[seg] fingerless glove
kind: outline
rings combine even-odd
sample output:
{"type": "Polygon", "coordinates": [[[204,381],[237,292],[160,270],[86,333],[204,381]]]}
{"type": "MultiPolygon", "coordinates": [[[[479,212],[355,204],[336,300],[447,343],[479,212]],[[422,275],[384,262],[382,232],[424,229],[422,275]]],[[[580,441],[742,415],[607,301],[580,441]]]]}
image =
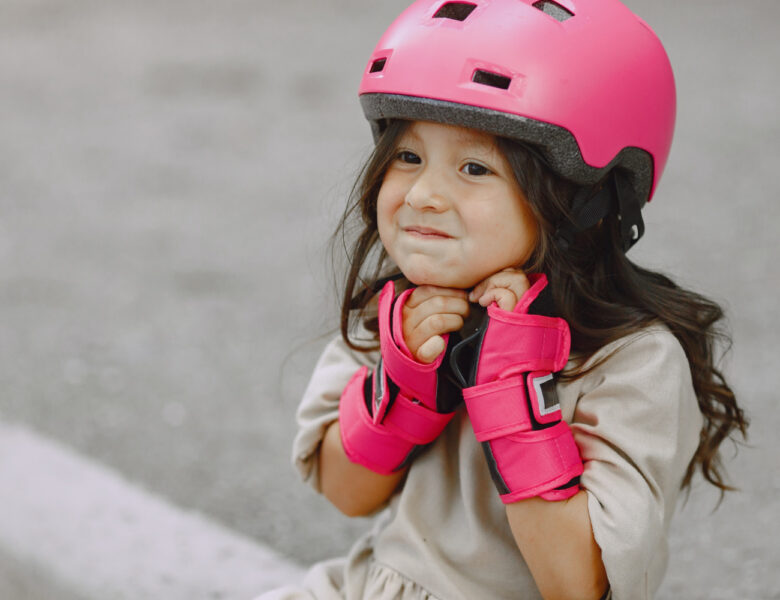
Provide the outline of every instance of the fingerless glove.
{"type": "Polygon", "coordinates": [[[570,349],[570,335],[568,325],[563,319],[530,313],[531,306],[548,284],[545,275],[530,275],[531,287],[521,298],[513,311],[503,311],[495,302],[488,307],[483,320],[476,333],[459,343],[452,351],[452,367],[463,387],[463,396],[476,438],[482,445],[493,480],[504,504],[537,495],[547,500],[563,500],[577,493],[583,466],[569,426],[562,418],[556,391],[555,374],[566,366],[570,349]]]}
{"type": "Polygon", "coordinates": [[[460,397],[457,388],[440,381],[437,372],[445,357],[445,351],[432,363],[426,364],[416,361],[406,346],[402,334],[402,309],[412,290],[406,290],[396,298],[394,282],[390,280],[383,288],[378,299],[378,315],[381,357],[373,372],[364,366],[353,376],[341,395],[339,416],[342,444],[348,459],[381,474],[390,474],[406,466],[419,448],[434,441],[453,417],[453,408],[448,406],[453,395],[460,397]]]}

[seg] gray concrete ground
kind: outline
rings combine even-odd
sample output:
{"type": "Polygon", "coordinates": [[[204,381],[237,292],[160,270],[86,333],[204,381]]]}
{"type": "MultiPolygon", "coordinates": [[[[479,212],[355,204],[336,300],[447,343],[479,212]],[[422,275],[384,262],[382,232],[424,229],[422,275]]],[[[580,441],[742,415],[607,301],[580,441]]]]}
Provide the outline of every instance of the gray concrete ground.
{"type": "MultiPolygon", "coordinates": [[[[180,506],[201,511],[242,534],[263,541],[303,564],[344,550],[366,523],[349,521],[297,482],[288,462],[294,407],[332,320],[333,294],[325,246],[359,160],[371,143],[355,97],[361,69],[380,33],[405,3],[353,0],[263,2],[183,0],[104,2],[95,0],[0,0],[0,376],[0,420],[25,424],[113,467],[180,506]]],[[[677,136],[664,180],[646,215],[648,234],[633,252],[635,260],[675,274],[681,282],[720,300],[727,308],[735,345],[724,367],[752,421],[750,446],[724,452],[733,483],[741,488],[713,512],[716,498],[700,481],[674,523],[671,567],[660,598],[780,598],[778,415],[777,411],[780,256],[774,182],[780,157],[778,4],[775,0],[659,2],[628,0],[664,40],[677,74],[679,101],[677,136]]]]}
{"type": "Polygon", "coordinates": [[[302,575],[302,570],[263,546],[196,513],[171,504],[129,482],[114,471],[18,425],[11,427],[0,424],[0,495],[3,509],[0,513],[0,598],[7,600],[70,599],[99,600],[135,600],[143,597],[170,600],[242,600],[254,597],[259,590],[274,588],[302,575]]]}

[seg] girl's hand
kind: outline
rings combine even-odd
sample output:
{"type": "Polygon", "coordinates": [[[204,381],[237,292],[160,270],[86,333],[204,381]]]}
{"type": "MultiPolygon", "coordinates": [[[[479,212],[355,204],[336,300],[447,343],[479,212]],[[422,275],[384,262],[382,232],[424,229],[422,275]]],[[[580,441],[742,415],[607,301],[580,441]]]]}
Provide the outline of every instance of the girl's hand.
{"type": "Polygon", "coordinates": [[[430,286],[421,286],[414,289],[404,305],[402,330],[405,343],[415,359],[426,364],[433,362],[446,348],[446,343],[443,338],[444,334],[460,330],[463,326],[464,318],[468,316],[469,308],[466,292],[462,290],[430,286]]]}
{"type": "Polygon", "coordinates": [[[519,300],[529,288],[530,284],[525,274],[520,269],[508,268],[492,275],[481,282],[470,292],[468,297],[469,301],[474,302],[486,307],[495,301],[501,309],[512,312],[519,300]]]}

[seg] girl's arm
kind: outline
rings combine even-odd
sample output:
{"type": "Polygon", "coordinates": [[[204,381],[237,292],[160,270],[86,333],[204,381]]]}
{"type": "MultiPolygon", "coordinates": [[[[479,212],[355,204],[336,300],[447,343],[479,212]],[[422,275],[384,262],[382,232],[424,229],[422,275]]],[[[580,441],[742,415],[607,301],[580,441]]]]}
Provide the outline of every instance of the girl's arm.
{"type": "Polygon", "coordinates": [[[597,600],[602,598],[608,587],[607,575],[601,557],[601,551],[593,536],[587,504],[587,492],[581,491],[566,501],[551,502],[538,498],[531,498],[506,505],[506,512],[513,535],[542,595],[545,600],[563,599],[570,600],[580,599],[597,600]]]}
{"type": "MultiPolygon", "coordinates": [[[[596,543],[591,526],[586,492],[581,490],[565,500],[536,497],[515,501],[511,501],[512,494],[504,481],[501,492],[512,534],[544,599],[601,599],[609,586],[600,548],[596,543]]],[[[506,269],[482,281],[471,293],[470,299],[486,306],[495,301],[503,311],[514,312],[521,300],[525,302],[521,314],[529,311],[529,302],[534,300],[546,284],[537,278],[534,285],[535,295],[527,296],[531,282],[521,271],[506,269]]],[[[488,380],[479,393],[468,393],[467,402],[472,420],[476,419],[475,431],[497,437],[492,414],[481,407],[492,390],[497,390],[497,396],[507,394],[506,388],[488,380]],[[474,402],[473,410],[469,398],[474,402]]],[[[507,449],[507,444],[502,444],[498,449],[490,448],[494,452],[506,452],[508,471],[500,476],[525,481],[512,472],[517,455],[507,449]]],[[[525,440],[529,453],[536,444],[547,443],[541,438],[529,438],[525,440]]],[[[580,465],[579,472],[583,472],[578,452],[575,460],[561,460],[562,466],[580,465]]],[[[558,358],[564,362],[551,370],[555,371],[562,368],[568,355],[568,343],[558,358]]],[[[550,348],[540,343],[539,357],[549,358],[550,348]]],[[[554,441],[548,450],[552,455],[563,447],[554,441]]],[[[530,345],[521,355],[527,361],[536,355],[529,354],[530,345]]],[[[544,324],[528,320],[529,331],[544,324]]],[[[525,329],[519,325],[515,338],[526,334],[525,329]]],[[[544,339],[549,341],[555,338],[552,328],[544,339]]],[[[532,470],[537,467],[532,459],[526,466],[532,470]]],[[[548,413],[539,413],[532,418],[543,419],[548,413]]],[[[514,415],[518,427],[525,419],[514,415]]],[[[532,415],[531,394],[530,390],[528,412],[532,415]]],[[[568,432],[569,446],[574,443],[568,432]]],[[[562,339],[568,341],[568,329],[562,339]]],[[[494,453],[493,460],[499,461],[498,455],[494,453]]],[[[537,365],[531,371],[542,369],[537,365]]]]}
{"type": "Polygon", "coordinates": [[[351,517],[369,515],[386,503],[397,488],[406,472],[406,468],[389,475],[381,475],[359,464],[351,462],[343,449],[338,421],[334,421],[327,429],[319,453],[320,483],[321,491],[330,502],[344,514],[351,517]]]}

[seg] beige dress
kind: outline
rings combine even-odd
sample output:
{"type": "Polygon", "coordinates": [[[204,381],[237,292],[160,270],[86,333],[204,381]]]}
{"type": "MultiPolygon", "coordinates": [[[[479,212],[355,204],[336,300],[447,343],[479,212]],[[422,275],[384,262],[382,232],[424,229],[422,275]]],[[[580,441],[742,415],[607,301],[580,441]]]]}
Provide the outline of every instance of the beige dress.
{"type": "MultiPolygon", "coordinates": [[[[697,447],[702,419],[692,386],[688,362],[678,341],[666,328],[655,326],[604,347],[591,361],[612,353],[611,357],[582,379],[557,385],[564,418],[570,423],[585,465],[580,484],[587,492],[590,517],[615,600],[651,599],[664,574],[667,561],[667,533],[684,473],[697,447]]],[[[394,496],[370,533],[357,541],[347,557],[316,564],[300,583],[262,595],[262,600],[335,599],[408,600],[433,599],[537,599],[541,597],[511,533],[505,511],[492,482],[481,447],[475,439],[466,411],[461,407],[441,436],[413,462],[401,491],[394,496]]],[[[338,417],[339,394],[360,364],[369,364],[377,357],[351,352],[339,338],[328,345],[319,360],[298,411],[299,432],[294,442],[294,462],[302,477],[318,490],[318,449],[326,427],[338,417]]]]}

